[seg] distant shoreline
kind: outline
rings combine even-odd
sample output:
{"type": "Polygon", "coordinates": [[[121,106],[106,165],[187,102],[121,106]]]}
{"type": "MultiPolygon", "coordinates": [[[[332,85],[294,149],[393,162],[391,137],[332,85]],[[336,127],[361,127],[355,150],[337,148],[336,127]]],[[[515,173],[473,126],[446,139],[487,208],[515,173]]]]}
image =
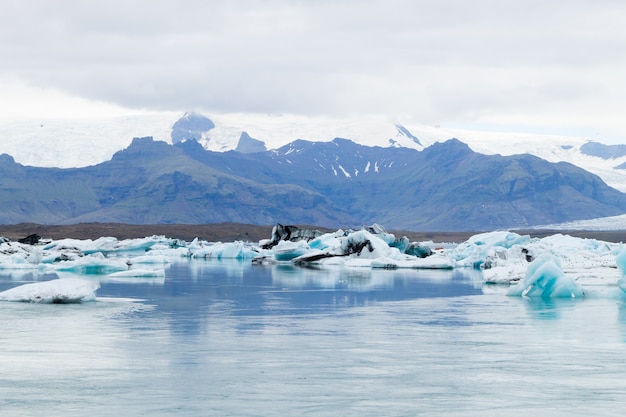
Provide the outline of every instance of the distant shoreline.
{"type": "MultiPolygon", "coordinates": [[[[45,239],[52,239],[56,240],[65,238],[82,239],[96,239],[100,237],[114,237],[120,240],[158,235],[190,241],[197,237],[202,240],[218,242],[242,241],[257,242],[262,239],[270,239],[273,225],[264,226],[234,223],[198,224],[159,224],[145,225],[114,223],[83,223],[71,225],[45,225],[30,223],[23,223],[14,225],[0,225],[0,236],[13,240],[17,240],[34,233],[45,239]]],[[[558,234],[566,234],[577,237],[595,239],[610,242],[626,242],[626,230],[617,231],[545,230],[513,230],[518,234],[536,237],[542,237],[558,234]]],[[[387,230],[398,237],[405,236],[412,241],[426,241],[460,243],[481,232],[420,232],[387,230]]],[[[317,229],[323,232],[335,231],[334,229],[303,225],[299,227],[317,229]]]]}

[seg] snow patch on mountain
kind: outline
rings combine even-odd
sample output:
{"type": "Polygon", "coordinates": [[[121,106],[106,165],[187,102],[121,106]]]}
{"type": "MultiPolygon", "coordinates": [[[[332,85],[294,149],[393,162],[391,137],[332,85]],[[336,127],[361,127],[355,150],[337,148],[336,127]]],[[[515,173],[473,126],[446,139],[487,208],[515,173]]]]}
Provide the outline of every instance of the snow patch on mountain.
{"type": "Polygon", "coordinates": [[[46,119],[15,119],[7,121],[0,121],[0,154],[5,153],[13,156],[16,162],[31,166],[68,168],[94,165],[111,159],[114,153],[129,146],[134,137],[152,136],[156,140],[171,142],[170,136],[173,123],[181,117],[180,113],[157,112],[106,118],[46,119]]]}
{"type": "Polygon", "coordinates": [[[396,147],[403,147],[421,150],[437,142],[442,142],[452,138],[456,138],[469,145],[473,151],[489,155],[500,154],[504,156],[527,153],[552,162],[569,162],[599,176],[609,185],[626,193],[626,170],[616,168],[626,163],[626,156],[608,160],[582,152],[580,148],[589,142],[589,138],[546,134],[507,132],[474,131],[422,125],[409,120],[401,120],[383,116],[374,116],[347,118],[311,117],[287,115],[239,114],[211,114],[210,119],[215,122],[215,127],[206,133],[200,141],[205,149],[221,152],[235,149],[242,131],[246,131],[251,136],[265,143],[268,149],[276,149],[298,139],[316,142],[327,142],[337,138],[346,138],[365,146],[396,147]]]}
{"type": "MultiPolygon", "coordinates": [[[[309,117],[294,115],[237,114],[216,114],[208,117],[215,123],[215,127],[206,133],[200,141],[207,150],[222,152],[235,149],[242,131],[247,132],[251,137],[264,142],[269,149],[275,149],[299,139],[315,142],[329,142],[336,138],[345,138],[366,146],[403,147],[421,150],[425,147],[420,141],[419,137],[414,135],[411,131],[396,120],[382,116],[374,116],[347,118],[309,117]]],[[[439,138],[444,140],[449,138],[439,138]]]]}
{"type": "MultiPolygon", "coordinates": [[[[626,169],[616,168],[626,166],[626,156],[610,159],[606,159],[581,152],[581,147],[589,142],[589,138],[528,133],[474,131],[422,125],[409,119],[375,116],[341,118],[232,113],[230,114],[203,114],[215,127],[194,133],[205,149],[220,152],[237,149],[245,131],[244,144],[254,144],[254,149],[245,149],[250,152],[265,148],[275,149],[299,139],[315,142],[329,142],[336,138],[345,138],[365,146],[403,147],[421,150],[435,143],[455,138],[469,145],[473,151],[488,154],[510,155],[528,153],[552,162],[569,162],[599,176],[609,185],[626,193],[626,169]]],[[[152,136],[156,140],[173,143],[172,130],[182,115],[174,112],[159,112],[98,119],[24,119],[0,122],[0,154],[5,153],[13,156],[17,162],[25,165],[68,168],[92,165],[109,160],[114,153],[129,146],[134,137],[152,136]]],[[[378,171],[379,165],[364,169],[378,171]]]]}
{"type": "Polygon", "coordinates": [[[601,231],[611,231],[626,230],[626,214],[624,215],[615,216],[593,219],[576,221],[564,223],[548,225],[545,225],[534,227],[534,229],[561,230],[578,230],[601,231]]]}

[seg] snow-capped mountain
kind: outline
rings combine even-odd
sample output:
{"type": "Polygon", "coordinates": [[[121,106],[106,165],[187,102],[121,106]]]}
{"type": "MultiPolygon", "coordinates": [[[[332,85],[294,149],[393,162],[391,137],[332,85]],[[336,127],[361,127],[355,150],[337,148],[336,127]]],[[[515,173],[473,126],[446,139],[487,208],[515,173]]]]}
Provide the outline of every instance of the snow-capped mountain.
{"type": "Polygon", "coordinates": [[[563,163],[554,164],[528,154],[512,156],[486,155],[474,152],[467,145],[456,139],[434,144],[420,151],[406,148],[365,146],[346,139],[318,142],[298,140],[277,149],[253,153],[207,151],[195,140],[182,140],[173,145],[147,137],[133,140],[132,144],[105,162],[87,167],[67,169],[31,167],[16,163],[10,155],[0,155],[0,223],[42,222],[55,224],[89,222],[117,222],[139,224],[240,222],[254,224],[312,224],[328,227],[352,227],[379,222],[395,230],[472,231],[518,228],[624,214],[626,194],[609,187],[596,176],[571,164],[563,163]]]}
{"type": "Polygon", "coordinates": [[[473,151],[489,155],[499,155],[507,156],[526,153],[536,156],[551,162],[569,162],[599,176],[609,185],[626,193],[626,169],[616,167],[626,164],[626,153],[608,158],[588,154],[583,151],[584,145],[590,142],[588,138],[578,137],[525,133],[471,131],[427,126],[388,118],[384,116],[347,119],[311,118],[296,116],[283,116],[239,114],[228,114],[211,116],[215,127],[203,133],[198,139],[205,149],[220,152],[235,149],[242,132],[255,139],[264,142],[268,149],[276,149],[298,139],[303,139],[315,142],[326,142],[338,138],[349,139],[361,145],[387,147],[403,147],[421,150],[435,143],[456,138],[469,145],[473,151]]]}
{"type": "Polygon", "coordinates": [[[182,116],[178,113],[162,112],[112,118],[63,120],[26,119],[0,123],[0,152],[13,156],[17,162],[27,165],[43,167],[80,167],[92,165],[109,160],[116,151],[126,148],[134,137],[152,136],[156,140],[174,143],[186,139],[196,139],[205,149],[220,152],[238,149],[242,151],[257,151],[265,149],[277,149],[299,139],[315,142],[329,142],[336,138],[345,138],[365,146],[404,147],[419,150],[454,137],[469,145],[473,151],[489,155],[511,155],[527,153],[552,162],[569,162],[599,176],[609,185],[626,193],[626,153],[603,153],[585,151],[589,138],[523,133],[473,131],[426,126],[407,120],[378,116],[344,118],[310,117],[290,115],[238,114],[212,114],[207,116],[191,113],[182,116]]]}

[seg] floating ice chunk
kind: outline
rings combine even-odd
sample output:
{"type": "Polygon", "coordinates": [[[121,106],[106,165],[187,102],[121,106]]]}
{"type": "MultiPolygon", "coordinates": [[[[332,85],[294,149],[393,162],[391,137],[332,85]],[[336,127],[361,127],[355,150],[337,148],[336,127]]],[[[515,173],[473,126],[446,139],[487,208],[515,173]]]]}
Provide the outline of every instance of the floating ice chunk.
{"type": "Polygon", "coordinates": [[[626,249],[624,249],[616,258],[616,263],[622,277],[618,280],[618,286],[622,291],[626,292],[626,249]]]}
{"type": "Polygon", "coordinates": [[[131,269],[124,271],[115,272],[107,275],[107,277],[114,278],[156,278],[165,277],[165,269],[144,269],[138,268],[136,269],[131,269]]]}
{"type": "Polygon", "coordinates": [[[620,253],[618,254],[616,258],[616,262],[617,266],[621,273],[623,277],[626,277],[626,249],[625,249],[620,253]]]}
{"type": "Polygon", "coordinates": [[[176,248],[180,241],[162,236],[151,236],[149,237],[134,239],[128,239],[120,241],[113,237],[103,237],[93,240],[63,239],[51,242],[43,247],[44,251],[49,251],[53,250],[60,251],[73,251],[88,255],[97,253],[108,254],[135,252],[146,252],[155,247],[164,248],[176,248]]]}
{"type": "Polygon", "coordinates": [[[519,283],[507,291],[507,295],[514,296],[536,297],[549,298],[569,298],[584,297],[584,292],[580,286],[571,278],[564,274],[558,259],[553,256],[548,256],[535,260],[528,266],[526,277],[519,283]]]}
{"type": "Polygon", "coordinates": [[[396,240],[394,235],[390,233],[386,232],[385,228],[381,225],[375,223],[370,226],[364,226],[362,230],[364,230],[376,236],[387,243],[390,247],[396,240]]]}
{"type": "Polygon", "coordinates": [[[454,269],[454,261],[449,257],[438,255],[433,255],[426,258],[408,257],[401,259],[379,258],[371,261],[371,267],[378,269],[454,269]]]}
{"type": "Polygon", "coordinates": [[[43,252],[41,248],[26,244],[21,244],[13,242],[2,242],[0,245],[0,269],[12,270],[17,269],[32,269],[37,268],[43,257],[43,252]]]}
{"type": "Polygon", "coordinates": [[[33,263],[29,262],[28,255],[21,253],[15,253],[7,256],[3,256],[0,260],[0,269],[8,270],[21,269],[19,270],[26,269],[32,270],[33,269],[37,269],[37,265],[33,263]]]}
{"type": "Polygon", "coordinates": [[[477,268],[484,264],[489,257],[493,257],[496,252],[506,254],[511,249],[522,251],[520,246],[526,246],[533,243],[538,239],[532,239],[528,236],[506,231],[498,231],[494,232],[484,233],[475,235],[449,252],[449,255],[457,261],[457,266],[462,267],[473,267],[477,268]]]}
{"type": "Polygon", "coordinates": [[[271,249],[274,254],[276,261],[290,261],[296,258],[305,254],[310,251],[309,245],[303,240],[294,242],[281,240],[278,244],[271,249]]]}
{"type": "Polygon", "coordinates": [[[173,258],[187,258],[191,256],[191,252],[190,248],[186,247],[162,247],[159,245],[155,245],[148,251],[143,255],[132,256],[132,259],[140,258],[145,259],[149,259],[150,257],[161,258],[161,259],[168,258],[172,259],[173,258]]]}
{"type": "Polygon", "coordinates": [[[329,233],[324,234],[315,238],[308,243],[311,249],[324,250],[338,245],[340,238],[345,236],[346,234],[341,228],[335,232],[329,233]]]}
{"type": "Polygon", "coordinates": [[[506,248],[510,248],[515,245],[526,244],[530,241],[530,237],[527,235],[520,235],[516,233],[507,231],[494,231],[475,235],[468,239],[467,243],[478,246],[498,246],[506,248]]]}
{"type": "Polygon", "coordinates": [[[247,244],[241,241],[234,241],[236,242],[223,243],[221,242],[204,245],[199,245],[191,249],[191,256],[195,258],[203,258],[210,259],[208,258],[223,259],[251,259],[259,255],[259,252],[247,244]]]}
{"type": "Polygon", "coordinates": [[[37,265],[41,263],[43,259],[43,251],[39,248],[35,248],[34,250],[30,252],[26,259],[28,262],[34,265],[37,265]]]}
{"type": "Polygon", "coordinates": [[[78,303],[95,300],[96,297],[95,292],[100,286],[99,282],[81,279],[57,279],[49,281],[26,284],[1,292],[0,293],[0,300],[7,301],[13,301],[37,303],[78,303]]]}
{"type": "Polygon", "coordinates": [[[402,253],[421,258],[424,258],[432,255],[433,253],[431,246],[434,246],[434,243],[430,242],[425,242],[421,243],[417,242],[410,242],[408,238],[405,236],[395,240],[389,244],[389,246],[398,248],[398,250],[402,253]]]}
{"type": "Polygon", "coordinates": [[[94,253],[94,254],[73,260],[69,261],[62,261],[52,266],[55,271],[66,272],[70,272],[75,274],[92,275],[105,275],[120,271],[124,271],[129,269],[129,261],[124,259],[110,259],[106,258],[100,253],[94,253]]]}
{"type": "Polygon", "coordinates": [[[483,281],[488,284],[509,284],[521,281],[525,277],[529,263],[512,262],[502,265],[495,266],[491,268],[482,270],[483,281]]]}
{"type": "Polygon", "coordinates": [[[115,272],[107,275],[109,277],[127,277],[148,278],[165,277],[165,269],[146,269],[138,268],[136,269],[131,269],[124,271],[115,272]]]}
{"type": "Polygon", "coordinates": [[[356,256],[363,258],[372,259],[383,257],[388,257],[393,256],[394,252],[397,256],[400,252],[397,248],[392,248],[381,238],[364,230],[360,230],[349,234],[349,235],[341,239],[341,254],[356,256]]]}
{"type": "Polygon", "coordinates": [[[427,269],[449,269],[454,267],[454,261],[449,256],[439,256],[423,258],[403,253],[398,247],[393,246],[397,241],[393,235],[385,232],[381,226],[376,225],[347,233],[340,230],[334,233],[330,233],[320,236],[308,243],[309,250],[293,259],[294,264],[336,265],[340,264],[349,267],[400,268],[427,269]]]}
{"type": "Polygon", "coordinates": [[[312,264],[316,265],[327,264],[333,264],[333,265],[345,263],[345,259],[326,250],[312,249],[305,254],[293,259],[292,262],[297,265],[308,265],[312,264]]]}

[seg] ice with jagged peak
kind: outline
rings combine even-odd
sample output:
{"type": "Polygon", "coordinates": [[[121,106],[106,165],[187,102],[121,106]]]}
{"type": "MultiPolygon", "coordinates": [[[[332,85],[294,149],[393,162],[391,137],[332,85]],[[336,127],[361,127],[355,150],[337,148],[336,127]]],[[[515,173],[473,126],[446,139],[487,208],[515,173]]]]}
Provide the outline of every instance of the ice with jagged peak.
{"type": "Polygon", "coordinates": [[[96,299],[96,292],[100,287],[99,282],[83,279],[55,279],[55,280],[26,284],[9,289],[0,293],[0,300],[5,301],[11,301],[54,304],[79,303],[87,301],[92,301],[96,299]]]}
{"type": "Polygon", "coordinates": [[[580,285],[579,285],[570,277],[565,275],[561,267],[559,259],[553,256],[546,256],[535,260],[528,266],[525,278],[507,291],[507,295],[512,296],[534,297],[547,298],[578,298],[583,297],[585,293],[580,285]]]}
{"type": "Polygon", "coordinates": [[[531,238],[527,235],[520,235],[516,233],[507,231],[497,231],[493,232],[478,234],[473,236],[466,241],[460,244],[449,253],[456,261],[458,266],[467,267],[479,267],[492,258],[501,258],[501,254],[505,252],[508,254],[510,249],[515,248],[520,248],[531,243],[531,238]]]}
{"type": "MultiPolygon", "coordinates": [[[[425,269],[451,269],[454,265],[453,261],[447,256],[437,255],[421,258],[403,253],[393,244],[397,241],[394,235],[386,232],[382,228],[375,225],[356,231],[348,231],[338,230],[337,232],[324,234],[312,240],[307,244],[308,252],[305,244],[291,245],[291,253],[295,255],[294,251],[305,252],[301,255],[294,257],[290,257],[292,262],[299,265],[327,265],[342,266],[352,268],[386,268],[391,269],[402,268],[425,269]]],[[[280,247],[278,250],[279,258],[285,256],[283,251],[280,247]]]]}

